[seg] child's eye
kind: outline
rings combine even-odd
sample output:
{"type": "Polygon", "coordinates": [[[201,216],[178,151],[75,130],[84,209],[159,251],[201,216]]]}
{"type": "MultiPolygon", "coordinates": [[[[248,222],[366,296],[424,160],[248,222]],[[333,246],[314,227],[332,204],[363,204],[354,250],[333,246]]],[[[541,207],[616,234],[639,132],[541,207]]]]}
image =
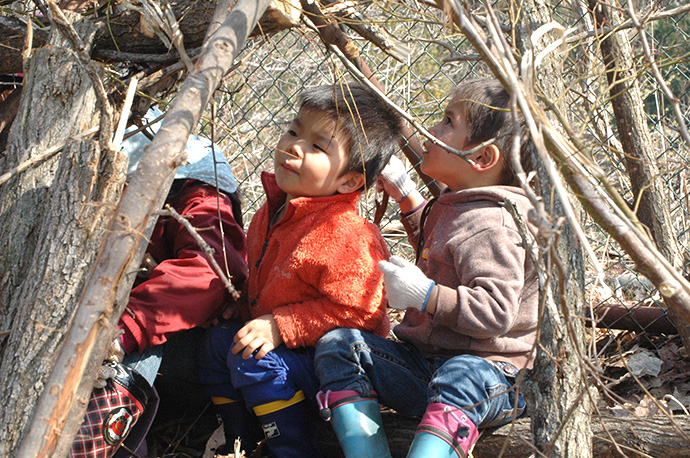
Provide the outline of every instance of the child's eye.
{"type": "Polygon", "coordinates": [[[317,144],[313,144],[313,147],[317,150],[322,152],[326,152],[326,150],[317,144]]]}
{"type": "Polygon", "coordinates": [[[289,134],[289,135],[294,137],[297,136],[296,132],[293,130],[291,129],[286,132],[289,134]]]}
{"type": "Polygon", "coordinates": [[[446,116],[444,120],[445,124],[452,125],[452,121],[450,117],[446,116]]]}

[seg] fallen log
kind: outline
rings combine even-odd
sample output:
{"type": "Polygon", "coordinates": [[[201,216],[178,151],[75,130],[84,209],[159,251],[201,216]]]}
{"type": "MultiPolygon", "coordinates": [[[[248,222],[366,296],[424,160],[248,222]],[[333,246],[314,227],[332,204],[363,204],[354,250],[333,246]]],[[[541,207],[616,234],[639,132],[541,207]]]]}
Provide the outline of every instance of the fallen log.
{"type": "MultiPolygon", "coordinates": [[[[93,56],[111,60],[119,60],[116,55],[122,55],[125,61],[135,54],[152,55],[177,55],[173,48],[172,51],[142,24],[141,15],[136,12],[122,9],[97,17],[92,20],[103,25],[94,40],[93,56]]],[[[216,8],[217,2],[201,2],[194,0],[175,0],[169,3],[179,22],[179,27],[184,37],[184,44],[187,49],[199,48],[202,44],[210,21],[216,8]]],[[[0,18],[0,42],[8,45],[0,47],[0,74],[8,74],[22,72],[22,59],[21,55],[27,30],[25,19],[8,16],[0,18]]],[[[275,33],[298,25],[301,12],[298,8],[299,0],[294,5],[289,1],[274,2],[268,9],[250,36],[275,33]]],[[[32,48],[39,48],[45,45],[48,35],[47,29],[34,27],[32,48]]]]}
{"type": "MultiPolygon", "coordinates": [[[[646,417],[613,417],[595,416],[592,421],[593,443],[593,456],[600,458],[623,457],[621,451],[630,458],[639,457],[688,458],[690,442],[690,416],[683,415],[670,418],[664,416],[646,417]]],[[[473,458],[527,458],[536,452],[531,444],[530,419],[524,418],[512,424],[483,431],[473,451],[473,458]]],[[[382,412],[384,424],[393,458],[405,458],[415,432],[418,420],[391,412],[382,412]]],[[[315,432],[319,440],[319,445],[325,456],[334,457],[344,457],[329,423],[318,420],[315,425],[315,432]]]]}

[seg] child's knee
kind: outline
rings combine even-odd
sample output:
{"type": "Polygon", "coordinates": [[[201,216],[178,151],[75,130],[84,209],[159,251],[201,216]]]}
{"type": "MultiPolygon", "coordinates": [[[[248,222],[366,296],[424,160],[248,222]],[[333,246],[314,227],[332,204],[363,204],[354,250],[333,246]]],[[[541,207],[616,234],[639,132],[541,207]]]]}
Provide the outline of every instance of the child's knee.
{"type": "Polygon", "coordinates": [[[361,331],[355,329],[343,328],[337,328],[326,333],[317,343],[315,357],[317,358],[336,353],[349,352],[352,344],[362,340],[361,331]]]}
{"type": "Polygon", "coordinates": [[[227,356],[230,351],[233,344],[233,340],[236,330],[232,330],[222,327],[212,327],[205,332],[201,340],[197,354],[199,367],[202,372],[217,370],[223,371],[227,369],[227,356]]]}

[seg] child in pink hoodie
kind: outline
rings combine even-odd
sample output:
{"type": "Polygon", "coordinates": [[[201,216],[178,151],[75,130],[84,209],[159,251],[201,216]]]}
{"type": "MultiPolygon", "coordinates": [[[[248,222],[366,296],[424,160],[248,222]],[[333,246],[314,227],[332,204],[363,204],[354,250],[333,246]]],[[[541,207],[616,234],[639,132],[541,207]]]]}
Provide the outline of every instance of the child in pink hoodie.
{"type": "MultiPolygon", "coordinates": [[[[323,416],[329,418],[347,457],[390,457],[389,450],[379,411],[379,402],[401,413],[422,418],[407,457],[465,457],[478,437],[477,427],[499,426],[522,414],[525,404],[523,397],[512,388],[519,370],[530,366],[537,325],[538,289],[534,267],[522,244],[522,238],[504,203],[510,199],[525,215],[532,207],[516,178],[510,157],[514,135],[509,95],[496,80],[482,79],[461,83],[446,110],[443,119],[429,131],[445,144],[459,150],[475,149],[465,159],[427,141],[420,168],[426,174],[448,186],[438,198],[426,203],[407,175],[401,161],[392,161],[382,174],[383,186],[400,205],[403,223],[417,252],[416,265],[396,256],[379,264],[385,278],[386,296],[391,307],[407,312],[393,332],[401,341],[393,341],[358,329],[337,329],[326,334],[317,345],[315,364],[322,390],[319,395],[323,416]]],[[[530,152],[522,147],[523,168],[529,173],[530,152]]]]}

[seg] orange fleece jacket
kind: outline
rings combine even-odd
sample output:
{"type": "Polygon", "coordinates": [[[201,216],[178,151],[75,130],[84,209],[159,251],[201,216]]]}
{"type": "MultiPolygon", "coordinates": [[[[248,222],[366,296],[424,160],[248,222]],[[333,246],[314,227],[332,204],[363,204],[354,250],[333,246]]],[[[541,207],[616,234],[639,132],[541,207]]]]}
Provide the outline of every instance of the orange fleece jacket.
{"type": "Polygon", "coordinates": [[[387,317],[382,275],[378,269],[378,261],[389,258],[389,250],[377,227],[360,216],[356,209],[360,192],[316,198],[303,197],[291,200],[283,219],[269,228],[271,218],[285,201],[286,195],[277,187],[274,174],[263,172],[262,179],[268,200],[254,215],[247,234],[249,273],[248,293],[250,313],[253,318],[273,313],[286,347],[314,346],[327,331],[340,327],[357,328],[385,336],[389,333],[390,323],[387,317]]]}

